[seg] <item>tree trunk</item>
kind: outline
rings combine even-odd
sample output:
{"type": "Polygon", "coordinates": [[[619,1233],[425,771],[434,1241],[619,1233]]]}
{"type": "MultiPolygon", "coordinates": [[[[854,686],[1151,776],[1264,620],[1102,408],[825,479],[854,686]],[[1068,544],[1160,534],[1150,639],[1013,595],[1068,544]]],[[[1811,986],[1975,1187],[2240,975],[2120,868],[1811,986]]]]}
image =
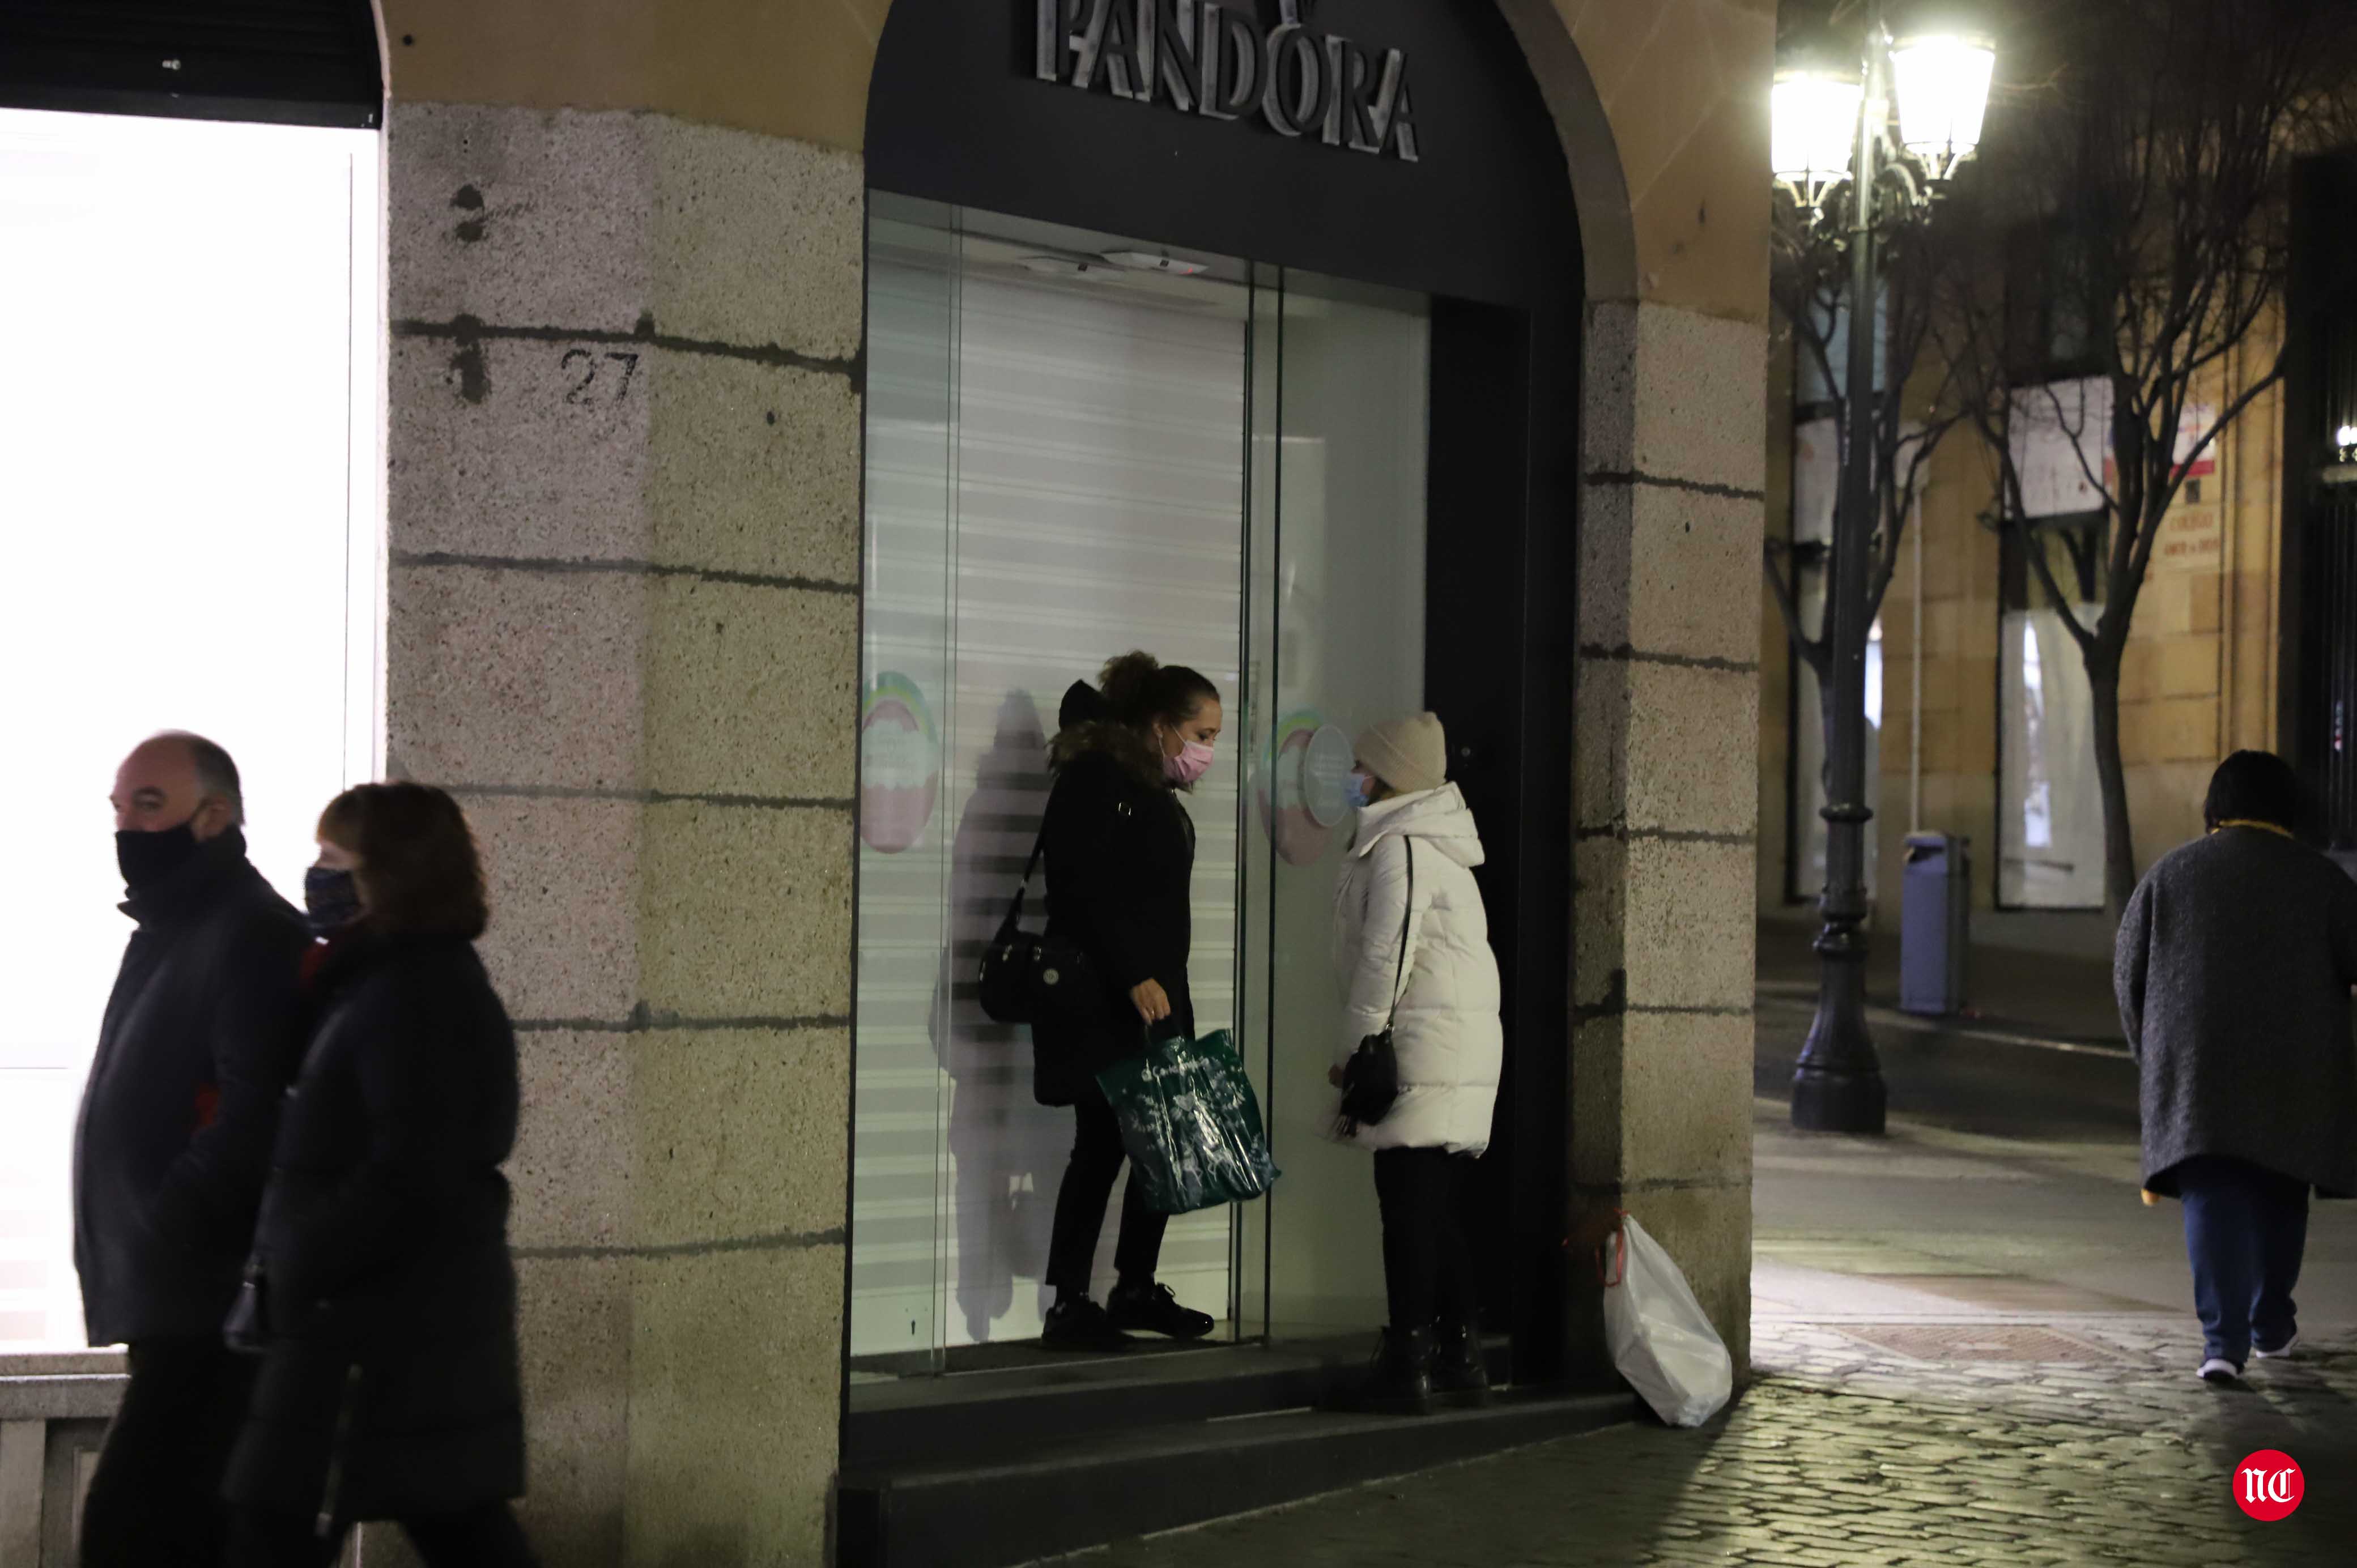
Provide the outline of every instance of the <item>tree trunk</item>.
{"type": "Polygon", "coordinates": [[[2115,667],[2104,672],[2090,667],[2093,741],[2104,823],[2104,888],[2106,911],[2116,924],[2135,889],[2136,875],[2119,723],[2119,677],[2115,667]]]}

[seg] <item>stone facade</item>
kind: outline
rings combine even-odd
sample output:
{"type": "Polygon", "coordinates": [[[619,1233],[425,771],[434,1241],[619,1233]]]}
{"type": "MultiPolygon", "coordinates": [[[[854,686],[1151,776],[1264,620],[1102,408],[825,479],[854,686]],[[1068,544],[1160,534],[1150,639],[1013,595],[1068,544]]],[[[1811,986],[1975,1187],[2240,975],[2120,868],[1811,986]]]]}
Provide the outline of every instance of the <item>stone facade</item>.
{"type": "Polygon", "coordinates": [[[1583,1208],[1629,1208],[1680,1262],[1741,1364],[1749,1338],[1753,933],[1747,908],[1758,837],[1744,756],[1757,729],[1756,576],[1762,478],[1758,445],[1765,337],[1756,325],[1641,304],[1596,306],[1589,320],[1590,383],[1585,430],[1579,664],[1576,700],[1573,1179],[1583,1208]],[[1627,397],[1618,378],[1594,374],[1602,366],[1632,366],[1640,385],[1627,397]]]}
{"type": "MultiPolygon", "coordinates": [[[[457,790],[484,838],[498,909],[488,956],[524,1032],[525,1134],[513,1166],[533,1454],[528,1517],[551,1563],[814,1563],[824,1560],[842,1378],[849,1101],[866,90],[888,0],[559,5],[551,0],[384,0],[391,85],[391,756],[394,770],[457,790]]],[[[1740,787],[1756,728],[1767,210],[1765,93],[1774,38],[1770,0],[1502,0],[1563,133],[1580,211],[1588,291],[1578,674],[1573,1170],[1582,1208],[1631,1207],[1674,1251],[1739,1355],[1748,1327],[1749,1023],[1756,801],[1740,787]]]]}
{"type": "Polygon", "coordinates": [[[457,792],[484,839],[498,915],[485,954],[521,1027],[526,1112],[512,1176],[533,1443],[532,1522],[552,1562],[765,1560],[755,1544],[822,1541],[838,1406],[847,1140],[864,192],[854,156],[668,116],[396,102],[391,119],[391,478],[388,749],[392,768],[457,792]]]}

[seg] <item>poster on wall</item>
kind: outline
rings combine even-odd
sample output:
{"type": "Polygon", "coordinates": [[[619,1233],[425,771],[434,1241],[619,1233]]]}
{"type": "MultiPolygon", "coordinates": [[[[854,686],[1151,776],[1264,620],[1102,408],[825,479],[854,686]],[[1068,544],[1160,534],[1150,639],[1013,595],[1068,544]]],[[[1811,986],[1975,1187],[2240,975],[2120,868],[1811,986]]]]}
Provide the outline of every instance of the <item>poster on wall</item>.
{"type": "Polygon", "coordinates": [[[2095,476],[2109,477],[2111,386],[2105,379],[2092,377],[2058,382],[2020,396],[2012,410],[2007,436],[2011,458],[2021,483],[2023,514],[2029,518],[2075,515],[2102,509],[2105,498],[2095,476]]]}
{"type": "MultiPolygon", "coordinates": [[[[2117,479],[2111,442],[2112,387],[2104,378],[2090,377],[2056,382],[2019,396],[2008,432],[2008,446],[2022,485],[2024,515],[2030,518],[2075,515],[2100,510],[2117,479]]],[[[2179,477],[2193,489],[2190,499],[2199,499],[2199,481],[2217,472],[2221,440],[2212,442],[2195,456],[2195,446],[2218,419],[2215,404],[2194,399],[2179,413],[2175,450],[2179,477]]]]}
{"type": "Polygon", "coordinates": [[[931,709],[920,687],[906,676],[888,671],[878,675],[863,700],[860,730],[860,835],[866,846],[887,855],[904,853],[920,842],[938,804],[941,779],[941,748],[931,709]]]}

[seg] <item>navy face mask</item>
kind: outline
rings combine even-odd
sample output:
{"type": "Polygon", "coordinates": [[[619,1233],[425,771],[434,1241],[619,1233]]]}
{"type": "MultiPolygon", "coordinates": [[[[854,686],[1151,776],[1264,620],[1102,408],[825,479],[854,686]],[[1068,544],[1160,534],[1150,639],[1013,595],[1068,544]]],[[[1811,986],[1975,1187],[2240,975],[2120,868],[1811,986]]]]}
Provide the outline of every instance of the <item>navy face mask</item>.
{"type": "Polygon", "coordinates": [[[324,938],[332,937],[357,919],[363,911],[355,879],[349,870],[313,866],[306,872],[305,897],[308,923],[315,935],[324,938]]]}

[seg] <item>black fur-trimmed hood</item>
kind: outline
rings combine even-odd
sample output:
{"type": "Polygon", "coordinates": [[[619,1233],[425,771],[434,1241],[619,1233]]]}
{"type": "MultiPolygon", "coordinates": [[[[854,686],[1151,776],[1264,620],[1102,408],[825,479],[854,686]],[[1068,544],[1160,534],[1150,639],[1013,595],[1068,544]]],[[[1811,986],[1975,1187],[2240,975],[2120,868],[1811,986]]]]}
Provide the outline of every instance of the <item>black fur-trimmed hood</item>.
{"type": "Polygon", "coordinates": [[[1134,730],[1114,719],[1096,689],[1085,682],[1077,682],[1066,693],[1060,710],[1060,730],[1049,747],[1051,770],[1060,773],[1080,758],[1092,755],[1105,756],[1140,784],[1156,789],[1170,789],[1152,746],[1134,730]]]}

